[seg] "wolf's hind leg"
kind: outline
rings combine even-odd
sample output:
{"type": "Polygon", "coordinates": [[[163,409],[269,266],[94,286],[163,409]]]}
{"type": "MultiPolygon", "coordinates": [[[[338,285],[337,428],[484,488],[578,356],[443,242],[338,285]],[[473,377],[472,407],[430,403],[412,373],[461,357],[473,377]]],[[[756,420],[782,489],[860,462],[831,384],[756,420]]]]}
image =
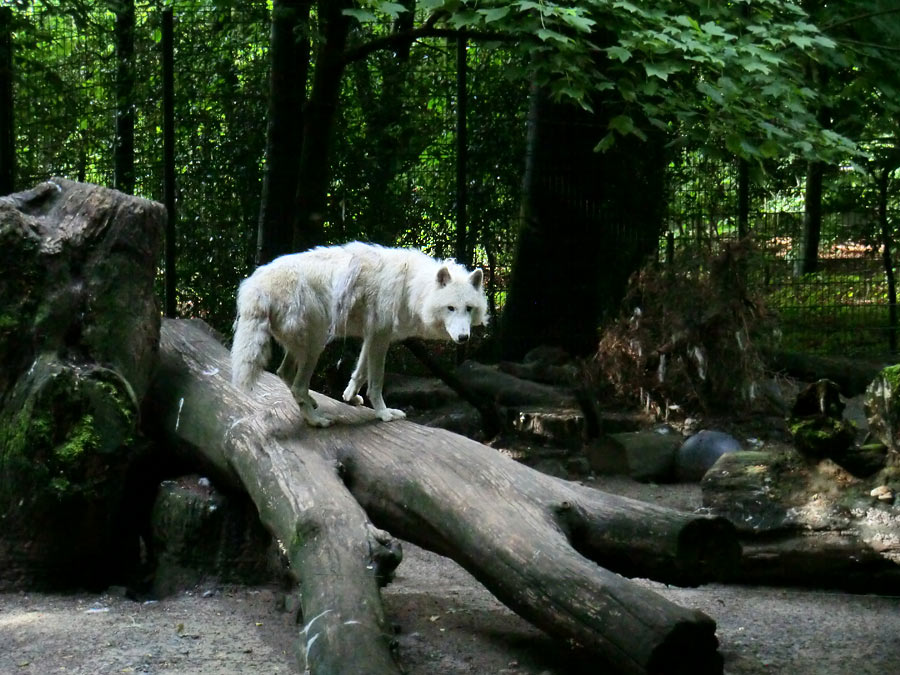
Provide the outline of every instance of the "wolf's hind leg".
{"type": "Polygon", "coordinates": [[[406,414],[401,410],[387,407],[384,401],[383,392],[384,375],[386,356],[390,342],[389,336],[376,336],[372,338],[368,354],[368,395],[377,416],[381,421],[388,421],[405,418],[406,414]]]}
{"type": "Polygon", "coordinates": [[[293,381],[290,386],[292,394],[299,407],[304,420],[311,426],[318,427],[326,427],[333,424],[333,420],[317,411],[318,406],[309,391],[310,382],[319,358],[325,346],[325,340],[310,340],[297,349],[300,345],[293,347],[289,352],[290,356],[294,363],[289,365],[287,354],[282,364],[287,374],[291,370],[290,365],[295,366],[293,381]],[[303,357],[297,357],[298,352],[303,357]]]}
{"type": "Polygon", "coordinates": [[[369,351],[370,339],[364,339],[356,365],[348,384],[343,393],[343,400],[353,405],[363,405],[363,399],[359,392],[362,387],[366,382],[366,375],[368,367],[369,351]]]}

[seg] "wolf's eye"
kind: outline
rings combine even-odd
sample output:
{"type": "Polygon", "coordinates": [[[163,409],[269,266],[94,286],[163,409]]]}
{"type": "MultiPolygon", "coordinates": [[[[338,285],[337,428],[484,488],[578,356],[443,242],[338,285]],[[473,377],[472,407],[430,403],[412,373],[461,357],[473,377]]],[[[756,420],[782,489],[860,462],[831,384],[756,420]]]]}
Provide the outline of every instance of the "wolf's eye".
{"type": "Polygon", "coordinates": [[[467,313],[471,313],[473,310],[473,306],[467,305],[466,307],[466,311],[467,313]]]}
{"type": "Polygon", "coordinates": [[[453,305],[447,307],[448,311],[453,312],[457,311],[456,310],[455,306],[451,306],[453,305]]]}

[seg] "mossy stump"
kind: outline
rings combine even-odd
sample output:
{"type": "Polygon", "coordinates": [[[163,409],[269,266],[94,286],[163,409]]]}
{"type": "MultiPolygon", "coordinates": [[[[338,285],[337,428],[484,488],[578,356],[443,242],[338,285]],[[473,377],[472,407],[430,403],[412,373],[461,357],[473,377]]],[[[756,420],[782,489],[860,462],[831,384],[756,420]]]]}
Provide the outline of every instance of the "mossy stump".
{"type": "Polygon", "coordinates": [[[137,554],[137,537],[125,537],[129,468],[141,444],[137,436],[140,402],[148,386],[157,356],[160,318],[153,287],[165,213],[161,205],[96,186],[54,178],[28,191],[0,198],[0,264],[5,272],[0,280],[0,587],[57,587],[102,585],[125,560],[137,554]]]}

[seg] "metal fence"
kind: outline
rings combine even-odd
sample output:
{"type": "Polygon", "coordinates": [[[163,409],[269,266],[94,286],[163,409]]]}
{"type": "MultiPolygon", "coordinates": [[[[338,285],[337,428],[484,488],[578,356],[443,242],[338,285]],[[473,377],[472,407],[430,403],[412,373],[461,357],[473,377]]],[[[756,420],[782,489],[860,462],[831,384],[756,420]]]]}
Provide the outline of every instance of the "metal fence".
{"type": "MultiPolygon", "coordinates": [[[[891,356],[892,335],[898,330],[890,321],[890,304],[875,204],[866,204],[864,195],[857,195],[853,207],[823,213],[818,253],[818,270],[810,274],[797,274],[796,263],[804,228],[803,189],[756,184],[751,192],[748,233],[759,255],[747,280],[778,315],[784,348],[824,354],[883,358],[891,356]]],[[[735,166],[685,155],[670,167],[672,182],[667,241],[660,244],[661,255],[688,256],[713,254],[724,243],[738,240],[737,172],[735,166]]],[[[888,220],[896,230],[900,210],[895,194],[889,205],[888,220]]]]}
{"type": "MultiPolygon", "coordinates": [[[[372,238],[429,246],[438,255],[453,255],[455,225],[469,220],[470,249],[493,257],[498,270],[509,263],[517,218],[527,102],[525,86],[503,78],[504,52],[471,45],[463,52],[468,90],[460,90],[460,51],[455,40],[418,41],[410,58],[411,81],[385,97],[388,53],[347,69],[345,98],[334,155],[335,177],[327,208],[336,239],[344,232],[368,232],[372,238]],[[414,119],[415,134],[397,135],[397,121],[414,119]],[[467,108],[466,134],[460,143],[460,110],[467,108]],[[381,90],[381,98],[361,99],[366,87],[381,90]],[[360,106],[382,105],[382,118],[360,106]]],[[[233,305],[228,293],[252,265],[264,157],[270,4],[265,0],[212,3],[195,0],[138,0],[134,36],[135,193],[163,201],[161,34],[163,8],[171,8],[175,18],[175,114],[179,122],[175,166],[179,217],[178,250],[190,252],[191,265],[181,267],[179,293],[182,312],[202,316],[227,330],[233,305]]],[[[4,14],[12,35],[17,189],[23,189],[54,174],[112,186],[116,124],[115,14],[81,2],[47,11],[34,3],[4,14]]],[[[885,277],[871,209],[864,204],[827,213],[819,250],[820,272],[800,277],[793,275],[793,256],[802,228],[802,192],[774,184],[764,188],[757,185],[751,195],[749,229],[762,254],[759,276],[753,280],[781,316],[786,346],[827,353],[887,355],[890,331],[885,277]]],[[[675,254],[710,251],[737,235],[737,172],[734,166],[685,156],[669,165],[669,226],[675,254]]],[[[890,215],[895,226],[898,204],[895,196],[890,215]]]]}

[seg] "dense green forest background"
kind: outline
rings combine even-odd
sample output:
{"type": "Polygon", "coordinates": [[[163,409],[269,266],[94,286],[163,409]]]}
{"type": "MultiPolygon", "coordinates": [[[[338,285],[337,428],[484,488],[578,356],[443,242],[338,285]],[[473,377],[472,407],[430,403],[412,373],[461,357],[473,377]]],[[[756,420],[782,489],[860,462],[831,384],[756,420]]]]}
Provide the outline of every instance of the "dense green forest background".
{"type": "Polygon", "coordinates": [[[627,279],[646,259],[670,262],[711,255],[726,241],[751,235],[762,257],[749,280],[779,309],[786,341],[807,350],[884,354],[897,347],[892,248],[896,240],[900,72],[895,47],[900,37],[900,9],[890,0],[795,4],[781,0],[719,3],[668,0],[561,2],[311,2],[298,0],[15,1],[1,15],[12,90],[0,125],[14,148],[0,159],[8,192],[56,175],[107,185],[162,201],[166,200],[164,63],[170,38],[174,81],[172,92],[176,310],[183,316],[201,316],[226,334],[232,325],[236,285],[257,264],[289,250],[356,239],[417,247],[487,268],[498,354],[515,358],[544,341],[584,354],[595,348],[599,321],[618,315],[627,279]]]}

